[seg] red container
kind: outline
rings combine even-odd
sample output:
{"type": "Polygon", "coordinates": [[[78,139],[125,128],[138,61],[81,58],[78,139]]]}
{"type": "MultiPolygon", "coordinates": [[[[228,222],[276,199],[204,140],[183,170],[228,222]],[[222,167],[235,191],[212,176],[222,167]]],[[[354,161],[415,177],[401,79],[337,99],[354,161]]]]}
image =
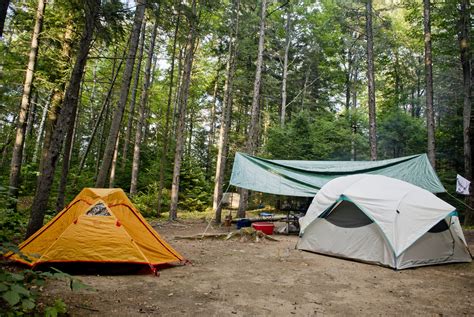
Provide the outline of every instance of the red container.
{"type": "Polygon", "coordinates": [[[265,222],[255,222],[257,223],[252,223],[252,227],[256,230],[261,231],[266,234],[269,235],[273,235],[274,225],[273,223],[265,222]]]}

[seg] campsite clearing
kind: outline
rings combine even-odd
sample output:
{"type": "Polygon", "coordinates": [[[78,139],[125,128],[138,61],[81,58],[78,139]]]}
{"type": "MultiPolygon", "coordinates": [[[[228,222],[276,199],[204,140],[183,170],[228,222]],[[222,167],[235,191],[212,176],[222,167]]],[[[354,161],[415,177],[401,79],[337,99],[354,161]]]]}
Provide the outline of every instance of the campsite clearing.
{"type": "MultiPolygon", "coordinates": [[[[65,282],[53,281],[44,288],[45,301],[50,301],[61,296],[68,305],[70,316],[102,316],[106,314],[117,316],[221,316],[275,315],[280,316],[349,315],[470,315],[474,310],[474,262],[425,267],[396,271],[388,268],[295,250],[297,236],[277,235],[279,241],[264,241],[259,243],[206,239],[201,241],[180,239],[174,237],[202,233],[207,225],[204,221],[189,220],[176,223],[154,224],[161,236],[194,264],[161,270],[160,278],[151,275],[79,276],[81,281],[93,287],[95,291],[85,290],[71,292],[65,282]]],[[[474,250],[474,231],[465,234],[472,253],[474,250]]],[[[222,228],[211,228],[208,233],[228,232],[222,228]]]]}

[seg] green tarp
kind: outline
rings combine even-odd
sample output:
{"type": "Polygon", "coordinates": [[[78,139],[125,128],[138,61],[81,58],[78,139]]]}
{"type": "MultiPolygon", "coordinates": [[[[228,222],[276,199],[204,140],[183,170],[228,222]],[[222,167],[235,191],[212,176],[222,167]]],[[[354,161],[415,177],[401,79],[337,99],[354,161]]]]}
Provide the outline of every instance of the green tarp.
{"type": "Polygon", "coordinates": [[[426,154],[422,154],[386,160],[374,161],[309,161],[287,160],[268,160],[241,153],[236,153],[230,183],[235,186],[255,191],[280,195],[307,197],[313,197],[325,183],[333,179],[341,176],[355,174],[377,174],[399,179],[411,183],[434,193],[446,192],[444,188],[429,162],[426,154]]]}

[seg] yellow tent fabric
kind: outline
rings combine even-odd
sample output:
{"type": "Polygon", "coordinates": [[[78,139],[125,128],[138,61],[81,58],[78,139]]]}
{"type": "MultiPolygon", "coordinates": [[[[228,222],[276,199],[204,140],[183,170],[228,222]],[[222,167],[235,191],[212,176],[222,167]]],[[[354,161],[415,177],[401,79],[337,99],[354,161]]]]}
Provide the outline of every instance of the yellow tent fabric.
{"type": "Polygon", "coordinates": [[[122,189],[107,189],[85,188],[79,194],[69,205],[33,235],[21,244],[19,246],[20,251],[29,258],[29,262],[15,254],[10,254],[10,259],[26,264],[33,267],[43,264],[77,262],[116,263],[128,263],[149,265],[153,269],[159,265],[184,263],[185,259],[167,243],[156,232],[133,205],[122,189]]]}

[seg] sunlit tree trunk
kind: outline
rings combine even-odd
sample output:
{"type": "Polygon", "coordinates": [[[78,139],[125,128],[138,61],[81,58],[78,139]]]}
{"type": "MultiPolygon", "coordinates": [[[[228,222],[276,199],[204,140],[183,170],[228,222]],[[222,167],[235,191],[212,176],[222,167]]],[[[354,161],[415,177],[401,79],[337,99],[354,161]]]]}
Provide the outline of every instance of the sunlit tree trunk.
{"type": "Polygon", "coordinates": [[[286,18],[286,24],[285,28],[286,34],[285,46],[283,62],[282,86],[281,89],[281,117],[280,121],[282,128],[285,123],[286,112],[287,100],[287,88],[288,66],[288,59],[289,51],[291,40],[291,22],[290,11],[287,5],[286,18]]]}
{"type": "MultiPolygon", "coordinates": [[[[263,57],[265,33],[266,1],[266,0],[261,0],[261,10],[260,23],[259,36],[258,51],[256,65],[256,70],[254,83],[251,116],[248,137],[246,147],[246,152],[254,156],[258,137],[258,122],[260,113],[259,112],[260,89],[261,83],[261,77],[263,61],[263,57]]],[[[240,189],[240,199],[237,217],[243,218],[245,215],[248,203],[248,190],[244,189],[240,189]]]]}
{"type": "Polygon", "coordinates": [[[28,62],[26,72],[23,88],[23,93],[21,101],[17,124],[15,141],[12,154],[10,174],[9,185],[9,195],[13,198],[11,207],[16,208],[16,199],[19,193],[20,178],[26,125],[26,121],[30,106],[30,102],[33,80],[38,53],[40,36],[42,28],[45,8],[45,0],[39,0],[36,12],[36,18],[31,43],[28,62]]]}
{"type": "Polygon", "coordinates": [[[164,131],[163,142],[163,146],[161,155],[160,166],[159,185],[157,201],[157,216],[160,217],[162,206],[162,193],[164,185],[164,179],[165,169],[168,151],[169,145],[170,125],[171,107],[174,79],[176,48],[178,32],[179,28],[180,16],[179,13],[176,20],[175,30],[174,33],[172,53],[171,60],[170,75],[170,81],[168,89],[167,105],[164,131]]]}
{"type": "Polygon", "coordinates": [[[133,27],[130,38],[128,57],[127,58],[125,69],[123,74],[119,100],[115,109],[102,161],[98,174],[95,186],[98,187],[104,187],[109,173],[113,158],[113,155],[121,124],[129,92],[131,79],[135,62],[135,59],[140,35],[140,31],[145,12],[146,0],[137,0],[137,3],[133,27]]]}
{"type": "Polygon", "coordinates": [[[32,161],[35,163],[37,161],[38,155],[39,150],[41,145],[41,141],[44,131],[46,119],[48,113],[49,105],[49,100],[43,107],[40,124],[38,129],[37,134],[33,156],[32,161]]]}
{"type": "Polygon", "coordinates": [[[224,87],[224,94],[222,107],[220,131],[218,143],[218,153],[216,165],[215,185],[213,199],[213,208],[215,211],[215,223],[221,223],[222,206],[221,202],[223,194],[223,189],[225,169],[227,159],[228,151],[229,133],[231,121],[233,83],[235,72],[239,27],[239,22],[240,0],[233,0],[233,18],[230,34],[231,39],[229,44],[227,64],[226,65],[226,77],[224,87]]]}
{"type": "Polygon", "coordinates": [[[179,183],[183,151],[185,139],[184,137],[185,129],[186,108],[188,99],[192,68],[195,50],[194,51],[197,34],[197,29],[196,0],[193,0],[191,5],[192,9],[192,16],[189,18],[190,28],[187,40],[187,44],[183,69],[182,85],[180,89],[180,95],[178,101],[178,117],[176,131],[176,144],[172,182],[169,220],[176,220],[177,218],[179,183]]]}
{"type": "Polygon", "coordinates": [[[432,62],[431,35],[430,6],[430,0],[423,0],[424,6],[424,44],[425,54],[424,58],[425,64],[425,78],[426,108],[427,132],[428,141],[427,150],[429,160],[434,169],[436,167],[435,152],[435,122],[434,117],[433,94],[433,85],[432,62]]]}
{"type": "Polygon", "coordinates": [[[109,188],[113,188],[115,183],[116,169],[117,165],[117,161],[119,148],[120,133],[119,131],[119,135],[117,137],[113,153],[113,155],[110,170],[109,180],[109,184],[108,186],[109,188]]]}
{"type": "Polygon", "coordinates": [[[132,167],[132,171],[130,193],[132,195],[136,194],[137,190],[138,176],[140,160],[140,147],[142,140],[142,131],[143,133],[146,117],[145,119],[146,110],[148,99],[149,89],[151,82],[151,69],[155,44],[156,34],[157,36],[158,19],[156,19],[154,25],[153,30],[151,36],[147,59],[145,67],[145,76],[143,82],[143,86],[140,100],[139,117],[136,129],[133,156],[132,167]]]}
{"type": "Polygon", "coordinates": [[[137,91],[138,89],[141,70],[141,66],[143,55],[145,40],[146,20],[144,20],[142,24],[141,37],[139,47],[139,52],[137,60],[137,64],[135,68],[135,73],[132,88],[127,126],[125,132],[125,136],[123,144],[122,153],[122,169],[124,169],[126,164],[128,152],[128,147],[130,142],[132,131],[132,125],[135,115],[135,107],[137,91]]]}
{"type": "Polygon", "coordinates": [[[80,41],[76,60],[66,92],[63,105],[60,111],[57,125],[52,135],[50,147],[43,165],[40,171],[35,196],[33,202],[29,221],[26,234],[27,238],[43,226],[44,215],[47,205],[57,163],[66,132],[70,124],[74,109],[77,104],[81,82],[94,33],[100,10],[100,0],[87,0],[84,6],[85,12],[85,24],[83,33],[80,41]]]}
{"type": "Polygon", "coordinates": [[[211,177],[211,168],[213,161],[211,156],[215,141],[215,133],[216,117],[216,113],[218,94],[218,89],[221,70],[221,56],[219,55],[217,63],[216,63],[218,68],[215,80],[210,110],[210,124],[209,122],[210,127],[208,135],[208,141],[206,154],[207,156],[206,161],[205,178],[209,181],[211,177]]]}
{"type": "Polygon", "coordinates": [[[366,50],[367,56],[367,71],[368,93],[369,124],[369,134],[370,154],[371,160],[377,160],[377,149],[376,126],[376,110],[375,89],[374,66],[373,46],[372,7],[372,0],[366,0],[366,32],[367,46],[366,50]]]}

